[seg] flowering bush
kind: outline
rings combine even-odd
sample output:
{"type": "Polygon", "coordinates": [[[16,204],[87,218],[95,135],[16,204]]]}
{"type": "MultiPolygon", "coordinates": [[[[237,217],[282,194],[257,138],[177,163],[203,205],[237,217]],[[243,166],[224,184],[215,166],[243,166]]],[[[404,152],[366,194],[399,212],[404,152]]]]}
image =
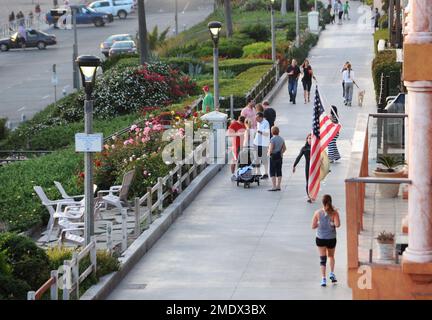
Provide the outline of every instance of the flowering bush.
{"type": "MultiPolygon", "coordinates": [[[[102,78],[97,81],[94,93],[94,113],[95,117],[105,119],[137,111],[146,106],[152,106],[163,107],[178,101],[187,96],[197,94],[197,89],[196,84],[188,77],[181,74],[178,69],[173,69],[168,65],[160,62],[146,64],[142,66],[130,67],[120,69],[114,68],[104,74],[102,78]]],[[[84,94],[82,90],[76,100],[71,103],[67,103],[59,104],[60,113],[62,118],[71,121],[77,121],[83,119],[83,108],[84,94]]]]}

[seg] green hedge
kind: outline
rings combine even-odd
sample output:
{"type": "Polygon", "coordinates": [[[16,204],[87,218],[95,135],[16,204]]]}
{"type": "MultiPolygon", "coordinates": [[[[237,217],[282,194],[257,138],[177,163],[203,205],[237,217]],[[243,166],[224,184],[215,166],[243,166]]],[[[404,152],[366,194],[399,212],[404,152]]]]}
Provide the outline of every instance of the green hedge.
{"type": "Polygon", "coordinates": [[[271,54],[272,50],[272,46],[271,42],[257,42],[243,47],[243,58],[254,58],[262,56],[271,54]]]}
{"type": "Polygon", "coordinates": [[[50,199],[59,199],[61,196],[55,187],[53,181],[60,181],[69,194],[82,194],[83,188],[77,177],[79,172],[83,167],[83,153],[76,153],[71,149],[67,149],[42,157],[7,165],[0,168],[0,180],[2,183],[2,188],[0,188],[0,222],[5,223],[8,230],[22,232],[40,223],[46,224],[50,215],[33,190],[33,186],[38,185],[42,186],[50,199]]]}
{"type": "MultiPolygon", "coordinates": [[[[219,61],[219,71],[229,70],[233,72],[233,73],[237,75],[244,72],[253,67],[261,65],[267,65],[272,64],[272,61],[267,59],[228,59],[219,61]]],[[[206,64],[206,70],[209,72],[213,72],[213,64],[206,64]]]]}
{"type": "Polygon", "coordinates": [[[390,76],[389,93],[391,95],[397,95],[400,91],[400,83],[402,68],[402,63],[396,61],[396,52],[393,50],[387,50],[380,52],[378,52],[372,63],[372,72],[374,84],[376,99],[378,105],[379,101],[379,97],[381,78],[381,74],[390,76]]]}
{"type": "Polygon", "coordinates": [[[6,125],[7,119],[4,118],[0,118],[0,140],[5,139],[8,133],[8,129],[7,131],[6,125]]]}
{"type": "MultiPolygon", "coordinates": [[[[1,149],[6,150],[19,150],[23,149],[38,150],[56,150],[70,145],[74,143],[75,133],[84,132],[84,122],[78,122],[60,125],[46,126],[41,126],[30,122],[21,126],[11,133],[1,146],[1,149]]],[[[120,116],[109,120],[95,120],[93,124],[93,132],[103,133],[104,137],[126,127],[135,121],[140,116],[137,114],[131,114],[129,115],[120,116]]]]}

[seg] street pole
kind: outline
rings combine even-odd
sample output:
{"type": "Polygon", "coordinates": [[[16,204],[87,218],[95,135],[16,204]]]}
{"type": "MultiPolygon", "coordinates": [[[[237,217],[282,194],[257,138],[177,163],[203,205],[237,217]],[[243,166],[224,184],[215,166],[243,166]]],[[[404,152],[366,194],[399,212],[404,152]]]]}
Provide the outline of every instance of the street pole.
{"type": "Polygon", "coordinates": [[[145,9],[145,4],[144,0],[138,0],[138,14],[139,32],[140,54],[140,62],[143,66],[149,59],[148,51],[147,36],[146,18],[145,9]]]}
{"type": "Polygon", "coordinates": [[[218,46],[215,42],[213,50],[214,70],[214,102],[215,110],[218,111],[219,111],[219,91],[218,74],[219,70],[218,65],[218,46]]]}
{"type": "MultiPolygon", "coordinates": [[[[93,156],[92,152],[85,152],[85,186],[84,184],[85,190],[85,242],[87,246],[90,242],[91,238],[94,234],[94,210],[93,177],[93,156]]],[[[93,110],[93,101],[91,95],[91,93],[87,92],[84,106],[85,116],[85,134],[92,134],[93,110]]]]}
{"type": "Polygon", "coordinates": [[[295,0],[295,4],[296,18],[296,39],[295,43],[296,47],[299,47],[299,29],[299,0],[295,0]]]}
{"type": "Polygon", "coordinates": [[[74,33],[73,55],[72,59],[73,61],[73,88],[77,90],[79,90],[80,86],[79,73],[78,66],[75,62],[78,56],[78,48],[77,31],[76,16],[76,12],[74,8],[71,8],[72,18],[74,33]]]}
{"type": "Polygon", "coordinates": [[[317,0],[315,0],[314,6],[314,10],[317,11],[317,0]]]}
{"type": "Polygon", "coordinates": [[[178,0],[175,0],[175,33],[177,36],[179,32],[178,25],[178,0]]]}
{"type": "Polygon", "coordinates": [[[271,33],[272,51],[272,61],[275,62],[276,62],[276,49],[275,32],[274,14],[274,9],[272,3],[271,6],[271,33]]]}

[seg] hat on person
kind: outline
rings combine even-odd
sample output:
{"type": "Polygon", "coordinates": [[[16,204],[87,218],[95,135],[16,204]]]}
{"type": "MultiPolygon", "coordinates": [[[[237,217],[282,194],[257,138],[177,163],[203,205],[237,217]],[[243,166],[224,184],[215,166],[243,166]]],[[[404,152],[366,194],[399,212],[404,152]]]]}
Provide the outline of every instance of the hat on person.
{"type": "Polygon", "coordinates": [[[206,86],[203,86],[202,90],[206,92],[210,91],[209,90],[209,86],[208,85],[204,85],[206,86]]]}

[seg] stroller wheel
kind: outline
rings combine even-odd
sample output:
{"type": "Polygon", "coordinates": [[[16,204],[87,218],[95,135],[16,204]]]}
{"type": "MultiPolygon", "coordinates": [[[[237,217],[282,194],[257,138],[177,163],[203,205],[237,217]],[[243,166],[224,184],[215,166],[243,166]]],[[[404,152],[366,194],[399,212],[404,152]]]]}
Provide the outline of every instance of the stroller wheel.
{"type": "Polygon", "coordinates": [[[257,180],[257,184],[259,187],[260,183],[260,180],[258,178],[257,180]]]}

